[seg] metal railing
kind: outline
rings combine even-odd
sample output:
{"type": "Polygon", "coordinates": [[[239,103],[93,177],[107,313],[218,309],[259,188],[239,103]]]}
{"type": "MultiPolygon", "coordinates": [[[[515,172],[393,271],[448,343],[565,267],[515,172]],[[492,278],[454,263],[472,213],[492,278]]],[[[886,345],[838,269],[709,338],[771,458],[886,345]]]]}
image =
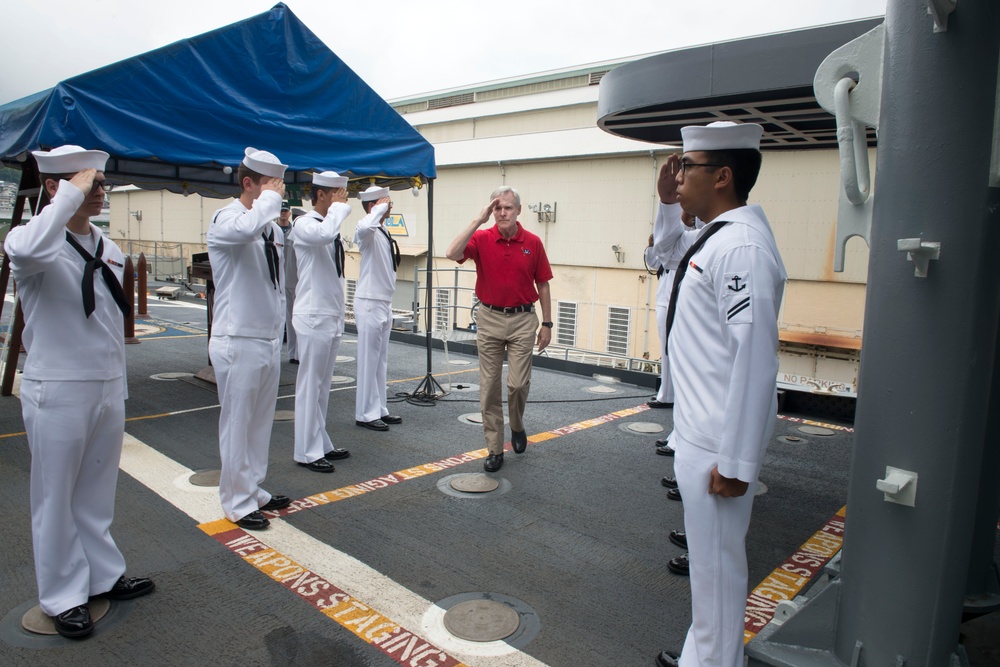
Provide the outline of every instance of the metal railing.
{"type": "Polygon", "coordinates": [[[205,252],[208,247],[204,244],[152,241],[125,240],[117,239],[116,242],[121,248],[125,254],[132,256],[133,262],[137,264],[139,255],[145,254],[150,277],[154,280],[163,281],[178,281],[187,280],[187,269],[191,262],[191,254],[205,252]]]}

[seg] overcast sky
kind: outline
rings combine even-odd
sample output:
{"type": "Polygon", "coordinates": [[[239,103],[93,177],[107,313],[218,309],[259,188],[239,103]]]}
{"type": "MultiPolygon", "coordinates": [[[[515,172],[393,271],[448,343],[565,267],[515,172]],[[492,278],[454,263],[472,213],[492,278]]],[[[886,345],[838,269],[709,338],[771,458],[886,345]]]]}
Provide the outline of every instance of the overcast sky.
{"type": "MultiPolygon", "coordinates": [[[[886,0],[633,0],[624,3],[605,0],[507,0],[498,4],[464,0],[386,0],[364,3],[329,0],[290,0],[286,4],[330,48],[384,98],[390,99],[504,78],[700,44],[885,14],[886,0]]],[[[0,105],[50,87],[64,79],[264,12],[276,3],[272,0],[173,0],[155,3],[137,0],[0,0],[5,48],[0,56],[0,105]]]]}

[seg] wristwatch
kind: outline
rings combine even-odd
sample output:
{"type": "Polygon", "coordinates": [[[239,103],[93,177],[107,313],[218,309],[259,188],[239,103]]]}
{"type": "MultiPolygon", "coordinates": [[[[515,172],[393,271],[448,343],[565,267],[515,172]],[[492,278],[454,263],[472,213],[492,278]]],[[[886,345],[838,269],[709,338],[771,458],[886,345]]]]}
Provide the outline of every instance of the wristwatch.
{"type": "Polygon", "coordinates": [[[549,321],[550,322],[541,322],[541,326],[543,326],[551,329],[553,326],[553,322],[549,321]]]}

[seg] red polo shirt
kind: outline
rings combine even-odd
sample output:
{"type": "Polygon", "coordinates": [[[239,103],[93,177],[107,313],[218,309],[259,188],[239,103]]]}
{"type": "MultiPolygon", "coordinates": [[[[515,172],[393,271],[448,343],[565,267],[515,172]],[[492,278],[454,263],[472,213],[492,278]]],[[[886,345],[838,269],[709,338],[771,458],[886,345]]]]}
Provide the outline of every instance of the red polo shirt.
{"type": "Polygon", "coordinates": [[[498,307],[513,307],[533,303],[539,299],[535,284],[549,282],[553,276],[542,242],[538,236],[525,230],[517,221],[517,231],[511,239],[504,239],[495,225],[474,232],[464,251],[464,257],[459,263],[471,258],[476,264],[477,278],[475,292],[481,302],[498,307]]]}

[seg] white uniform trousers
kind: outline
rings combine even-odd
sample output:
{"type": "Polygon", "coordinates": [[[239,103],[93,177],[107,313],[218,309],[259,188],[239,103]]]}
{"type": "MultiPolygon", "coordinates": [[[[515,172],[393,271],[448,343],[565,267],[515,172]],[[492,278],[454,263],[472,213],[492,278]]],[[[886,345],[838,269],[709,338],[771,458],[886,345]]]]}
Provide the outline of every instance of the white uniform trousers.
{"type": "Polygon", "coordinates": [[[295,315],[291,321],[298,338],[300,361],[296,382],[294,437],[294,460],[301,463],[309,463],[320,459],[334,447],[326,428],[331,380],[342,338],[342,319],[332,315],[295,315]]]}
{"type": "Polygon", "coordinates": [[[297,337],[297,333],[293,325],[293,309],[295,297],[295,288],[286,288],[286,310],[285,327],[286,347],[289,359],[300,359],[297,337]]]}
{"type": "Polygon", "coordinates": [[[235,521],[258,509],[271,500],[271,494],[259,488],[267,473],[269,447],[279,383],[281,338],[269,339],[212,335],[209,345],[210,357],[214,366],[221,406],[219,428],[221,471],[219,492],[223,511],[228,519],[235,521]]]}
{"type": "Polygon", "coordinates": [[[680,667],[743,667],[744,634],[748,576],[745,541],[751,514],[755,484],[750,484],[746,495],[735,498],[725,498],[708,493],[710,472],[717,464],[717,454],[687,442],[675,431],[670,442],[676,449],[674,470],[683,501],[684,521],[690,558],[690,582],[692,594],[692,622],[681,652],[680,667]]]}
{"type": "Polygon", "coordinates": [[[656,310],[656,314],[657,328],[661,345],[660,353],[661,355],[661,383],[655,400],[665,403],[674,403],[674,393],[669,371],[669,359],[666,353],[666,349],[665,333],[668,306],[663,306],[657,305],[656,310]]]}
{"type": "Polygon", "coordinates": [[[107,592],[125,572],[125,560],[110,534],[124,431],[125,379],[106,381],[47,381],[23,380],[21,386],[22,412],[31,454],[30,495],[34,557],[40,605],[43,612],[52,616],[86,603],[89,597],[107,592]]]}
{"type": "Polygon", "coordinates": [[[367,422],[379,419],[388,414],[387,403],[387,365],[388,347],[392,321],[391,302],[356,297],[354,307],[358,336],[357,383],[356,406],[356,420],[367,422]]]}

